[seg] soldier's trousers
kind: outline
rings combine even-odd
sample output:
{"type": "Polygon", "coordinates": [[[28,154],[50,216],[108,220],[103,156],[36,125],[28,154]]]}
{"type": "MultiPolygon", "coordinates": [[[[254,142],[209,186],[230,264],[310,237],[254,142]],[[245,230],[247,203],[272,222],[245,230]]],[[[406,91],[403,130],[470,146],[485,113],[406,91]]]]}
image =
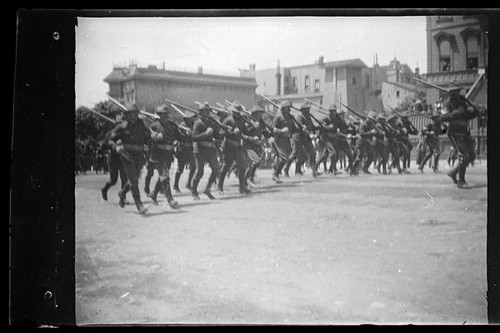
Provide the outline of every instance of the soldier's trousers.
{"type": "Polygon", "coordinates": [[[169,150],[165,150],[161,152],[163,152],[154,163],[155,163],[159,172],[159,176],[156,182],[153,190],[151,196],[155,201],[159,192],[163,189],[165,193],[167,200],[171,200],[173,198],[172,196],[170,184],[170,171],[171,165],[173,161],[174,156],[173,155],[173,151],[169,150]]]}
{"type": "Polygon", "coordinates": [[[301,173],[301,167],[309,158],[309,164],[313,170],[314,173],[316,173],[316,152],[312,143],[311,139],[307,138],[302,138],[298,140],[292,138],[291,143],[292,152],[288,158],[286,167],[288,171],[288,169],[293,161],[293,160],[297,159],[295,166],[295,173],[301,173]]]}
{"type": "Polygon", "coordinates": [[[368,168],[373,161],[374,159],[373,149],[372,149],[370,141],[369,141],[365,139],[361,139],[356,142],[356,149],[357,155],[355,160],[353,164],[353,168],[356,170],[361,166],[364,161],[363,167],[363,171],[368,171],[368,168]]]}
{"type": "Polygon", "coordinates": [[[403,138],[401,141],[403,145],[407,148],[402,152],[405,153],[401,157],[403,164],[403,169],[410,168],[411,156],[411,151],[413,147],[413,146],[409,140],[408,138],[403,138]]]}
{"type": "Polygon", "coordinates": [[[330,171],[337,170],[336,167],[336,163],[338,159],[337,152],[335,148],[333,138],[328,138],[323,140],[323,143],[319,153],[318,159],[316,163],[316,170],[320,165],[322,163],[326,163],[327,158],[330,157],[330,163],[331,161],[330,168],[329,166],[330,171]]]}
{"type": "Polygon", "coordinates": [[[234,146],[226,142],[223,152],[223,165],[220,174],[218,178],[218,190],[223,191],[224,183],[226,176],[235,161],[236,165],[240,188],[246,188],[247,184],[246,175],[246,160],[245,153],[244,149],[240,146],[234,146]]]}
{"type": "Polygon", "coordinates": [[[348,142],[346,138],[339,137],[333,141],[337,154],[336,155],[335,164],[336,164],[340,155],[340,153],[344,153],[346,157],[347,155],[348,161],[348,168],[351,173],[352,171],[352,166],[355,157],[351,147],[348,142]]]}
{"type": "Polygon", "coordinates": [[[154,161],[149,160],[146,164],[146,171],[145,180],[144,191],[147,193],[149,193],[150,189],[150,183],[152,178],[154,174],[154,170],[158,170],[158,173],[160,173],[160,169],[157,163],[154,161]]]}
{"type": "Polygon", "coordinates": [[[276,158],[273,166],[274,172],[274,176],[279,176],[283,168],[287,162],[288,158],[290,155],[292,150],[291,147],[290,139],[285,137],[286,138],[276,138],[272,144],[272,147],[275,153],[276,158]]]}
{"type": "Polygon", "coordinates": [[[400,157],[400,149],[399,145],[397,141],[393,139],[388,139],[387,144],[387,151],[391,156],[391,163],[389,167],[390,169],[394,167],[398,170],[398,174],[399,173],[401,172],[400,157]]]}
{"type": "Polygon", "coordinates": [[[465,175],[468,164],[474,161],[476,156],[474,150],[474,141],[470,134],[459,134],[450,135],[448,136],[454,147],[458,153],[458,164],[449,172],[454,175],[458,174],[458,180],[464,182],[465,180],[465,175]]]}
{"type": "Polygon", "coordinates": [[[188,180],[186,184],[186,188],[190,189],[192,186],[192,180],[196,170],[196,166],[194,154],[192,150],[188,150],[186,151],[178,151],[176,156],[177,160],[177,168],[173,188],[177,190],[179,189],[179,181],[182,174],[186,166],[189,166],[189,171],[188,180]]]}
{"type": "Polygon", "coordinates": [[[441,151],[440,142],[439,138],[429,138],[425,141],[426,147],[427,145],[428,150],[427,154],[424,156],[419,167],[419,169],[423,169],[423,168],[429,159],[433,156],[434,156],[434,162],[433,169],[437,169],[438,167],[439,159],[441,151]]]}
{"type": "Polygon", "coordinates": [[[122,161],[125,172],[127,176],[127,183],[121,190],[122,195],[125,196],[128,191],[130,190],[136,206],[142,205],[142,201],[140,195],[138,184],[141,171],[146,161],[143,151],[128,151],[122,150],[120,153],[120,157],[122,161]]]}
{"type": "Polygon", "coordinates": [[[382,166],[383,170],[386,170],[386,166],[388,158],[387,148],[386,145],[383,140],[378,139],[372,143],[372,148],[374,152],[375,166],[380,173],[380,167],[382,166]]]}
{"type": "Polygon", "coordinates": [[[121,182],[121,188],[123,189],[127,182],[127,177],[124,168],[123,164],[119,156],[114,157],[110,156],[107,161],[108,162],[109,176],[109,180],[105,184],[103,190],[107,191],[110,187],[116,185],[119,175],[121,182]]]}
{"type": "Polygon", "coordinates": [[[211,173],[208,180],[205,190],[209,191],[211,187],[215,182],[220,170],[220,167],[215,148],[200,147],[198,152],[195,152],[194,155],[196,167],[196,171],[193,180],[192,187],[192,191],[194,194],[198,194],[197,188],[200,181],[204,174],[204,168],[206,163],[208,163],[211,169],[211,173]]]}
{"type": "Polygon", "coordinates": [[[253,180],[255,175],[255,173],[262,160],[263,156],[263,150],[261,146],[257,147],[257,146],[253,147],[249,147],[246,149],[248,165],[246,176],[247,179],[253,180]]]}

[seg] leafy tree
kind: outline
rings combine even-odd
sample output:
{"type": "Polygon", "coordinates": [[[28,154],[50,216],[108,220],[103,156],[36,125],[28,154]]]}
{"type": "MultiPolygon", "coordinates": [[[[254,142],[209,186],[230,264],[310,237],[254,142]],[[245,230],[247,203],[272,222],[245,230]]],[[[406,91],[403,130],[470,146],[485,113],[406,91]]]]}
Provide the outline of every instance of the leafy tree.
{"type": "MultiPolygon", "coordinates": [[[[88,108],[83,106],[80,107],[75,110],[75,139],[82,141],[99,141],[103,139],[106,132],[113,128],[114,124],[97,115],[88,108]]],[[[92,110],[114,120],[121,111],[119,108],[109,101],[104,101],[96,104],[92,110]]]]}
{"type": "Polygon", "coordinates": [[[419,91],[416,95],[412,96],[408,96],[400,103],[398,107],[394,108],[399,112],[409,110],[420,112],[425,111],[428,109],[426,101],[426,95],[424,91],[419,91]]]}

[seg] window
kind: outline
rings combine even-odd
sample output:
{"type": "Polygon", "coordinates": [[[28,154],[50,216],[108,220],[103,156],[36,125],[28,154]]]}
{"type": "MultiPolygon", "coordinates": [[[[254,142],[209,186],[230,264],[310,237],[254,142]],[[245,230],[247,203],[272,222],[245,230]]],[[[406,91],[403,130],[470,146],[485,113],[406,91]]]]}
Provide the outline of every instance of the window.
{"type": "Polygon", "coordinates": [[[400,91],[396,91],[396,98],[400,98],[400,91]]]}
{"type": "Polygon", "coordinates": [[[305,90],[308,90],[310,87],[310,78],[309,76],[305,76],[304,87],[305,90]]]}
{"type": "Polygon", "coordinates": [[[292,77],[292,90],[296,91],[297,87],[297,77],[292,77]]]}
{"type": "Polygon", "coordinates": [[[352,84],[355,85],[356,85],[356,77],[352,77],[352,84]]]}
{"type": "Polygon", "coordinates": [[[365,76],[365,87],[367,90],[370,86],[370,76],[371,75],[367,74],[365,76]]]}
{"type": "Polygon", "coordinates": [[[451,71],[451,45],[449,41],[447,40],[442,40],[440,44],[439,45],[439,56],[440,71],[444,72],[449,71],[451,71]]]}
{"type": "Polygon", "coordinates": [[[437,23],[446,22],[452,22],[453,20],[453,16],[437,16],[437,23]]]}
{"type": "Polygon", "coordinates": [[[314,83],[314,90],[315,92],[319,92],[320,90],[320,80],[318,79],[316,79],[314,83]]]}
{"type": "Polygon", "coordinates": [[[477,69],[478,65],[478,57],[479,53],[478,40],[476,36],[471,36],[467,39],[466,44],[466,68],[469,69],[477,69]]]}

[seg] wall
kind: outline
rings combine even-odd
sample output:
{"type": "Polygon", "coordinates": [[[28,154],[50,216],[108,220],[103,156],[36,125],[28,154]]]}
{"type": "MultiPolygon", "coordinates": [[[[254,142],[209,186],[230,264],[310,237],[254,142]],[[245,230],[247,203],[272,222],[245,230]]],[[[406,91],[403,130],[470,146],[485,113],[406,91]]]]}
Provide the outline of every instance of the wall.
{"type": "MultiPolygon", "coordinates": [[[[276,68],[270,69],[259,70],[255,72],[255,79],[258,85],[256,89],[256,93],[264,95],[275,96],[277,92],[277,80],[276,76],[277,70],[276,68]]],[[[280,69],[281,75],[281,84],[280,95],[284,94],[283,93],[283,79],[284,81],[283,68],[280,69]]]]}
{"type": "Polygon", "coordinates": [[[383,104],[386,110],[387,111],[391,110],[387,107],[389,106],[395,108],[399,106],[401,102],[402,102],[408,97],[412,97],[416,95],[416,93],[410,90],[385,82],[382,85],[382,98],[383,104]],[[397,97],[397,93],[399,90],[399,97],[397,97]]]}

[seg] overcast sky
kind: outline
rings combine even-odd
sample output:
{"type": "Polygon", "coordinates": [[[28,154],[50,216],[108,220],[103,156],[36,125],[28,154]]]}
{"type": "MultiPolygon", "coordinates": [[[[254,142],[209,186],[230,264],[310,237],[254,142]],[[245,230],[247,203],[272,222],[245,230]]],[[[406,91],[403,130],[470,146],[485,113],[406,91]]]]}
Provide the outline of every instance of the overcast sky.
{"type": "Polygon", "coordinates": [[[323,54],[325,62],[347,59],[359,58],[369,67],[373,65],[374,54],[378,54],[378,61],[381,66],[386,65],[395,57],[414,70],[418,63],[421,73],[426,73],[426,33],[425,16],[407,16],[395,17],[373,16],[369,17],[249,17],[173,18],[79,18],[76,30],[76,106],[84,105],[91,107],[96,103],[105,99],[108,86],[103,80],[112,70],[113,64],[126,65],[131,61],[137,62],[139,66],[155,65],[160,66],[165,61],[165,67],[192,70],[202,66],[205,72],[212,71],[222,74],[239,75],[238,68],[248,68],[249,64],[255,64],[257,69],[275,68],[278,58],[282,67],[314,63],[323,54]]]}

